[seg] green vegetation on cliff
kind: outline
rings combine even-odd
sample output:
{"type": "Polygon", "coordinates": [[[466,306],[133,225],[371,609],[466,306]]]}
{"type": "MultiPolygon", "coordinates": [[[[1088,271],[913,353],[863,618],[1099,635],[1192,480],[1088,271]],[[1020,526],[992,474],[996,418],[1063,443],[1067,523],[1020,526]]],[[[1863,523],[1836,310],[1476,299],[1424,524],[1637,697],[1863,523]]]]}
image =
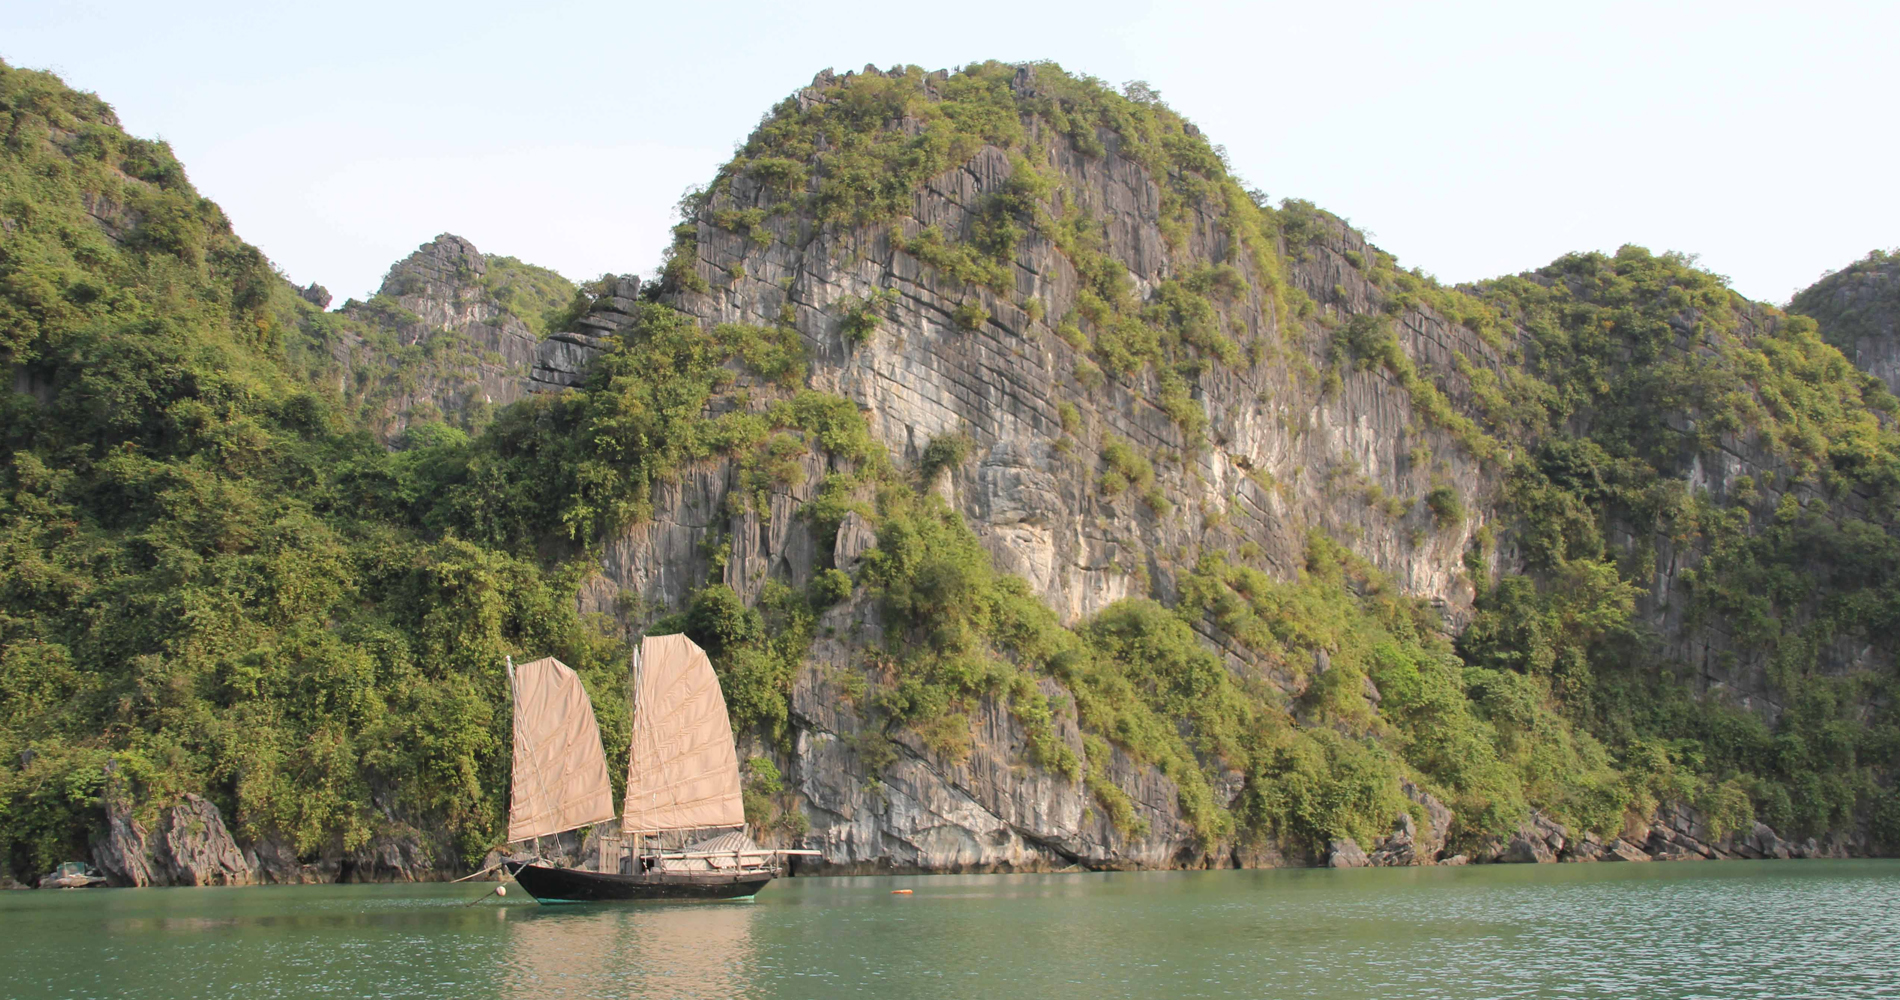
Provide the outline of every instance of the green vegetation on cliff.
{"type": "Polygon", "coordinates": [[[1623,750],[1633,768],[1666,753],[1712,787],[1745,791],[1745,808],[1777,828],[1805,835],[1870,823],[1889,843],[1900,837],[1894,794],[1883,790],[1900,762],[1900,719],[1893,715],[1894,676],[1838,666],[1842,646],[1877,650],[1875,662],[1894,662],[1893,625],[1900,610],[1900,541],[1893,532],[1900,497],[1900,445],[1894,396],[1821,340],[1813,321],[1750,304],[1684,258],[1625,248],[1616,255],[1573,255],[1533,274],[1491,282],[1474,291],[1526,332],[1528,362],[1502,390],[1493,423],[1516,429],[1528,452],[1511,470],[1507,492],[1518,544],[1535,581],[1506,578],[1480,599],[1481,615],[1460,641],[1467,658],[1546,679],[1564,712],[1623,750]],[[1674,597],[1689,624],[1725,632],[1724,669],[1759,660],[1780,714],[1774,724],[1714,693],[1699,698],[1692,669],[1631,623],[1628,610],[1666,558],[1688,563],[1674,597]],[[1722,469],[1733,453],[1763,463],[1771,472],[1695,487],[1697,468],[1722,469]]]}
{"type": "Polygon", "coordinates": [[[506,256],[477,254],[468,242],[445,234],[393,268],[377,293],[366,302],[350,300],[334,313],[306,313],[301,322],[312,344],[329,345],[336,357],[347,357],[340,391],[352,422],[365,425],[385,441],[400,442],[399,429],[443,423],[465,432],[479,432],[496,414],[491,395],[506,382],[522,380],[527,370],[509,359],[552,330],[569,325],[592,299],[560,274],[506,256]],[[438,319],[444,306],[466,325],[454,330],[435,328],[406,306],[420,307],[438,319]]]}
{"type": "Polygon", "coordinates": [[[83,853],[86,833],[98,826],[103,763],[111,757],[155,804],[187,791],[212,793],[246,835],[278,837],[298,853],[356,849],[389,815],[447,830],[467,852],[493,842],[505,769],[506,705],[495,703],[504,653],[549,650],[583,671],[609,723],[620,710],[620,645],[574,613],[575,573],[424,527],[414,500],[432,495],[468,447],[453,440],[392,455],[342,418],[338,400],[315,388],[329,356],[311,336],[311,309],[189,184],[165,146],[125,137],[106,105],[43,74],[0,66],[6,144],[0,164],[0,307],[11,392],[6,393],[0,494],[0,851],[19,874],[83,853]]]}
{"type": "MultiPolygon", "coordinates": [[[[894,242],[968,289],[966,327],[990,321],[981,294],[1013,296],[1007,264],[1031,231],[1058,245],[1084,281],[1079,307],[1052,331],[1118,378],[1153,371],[1159,404],[1196,444],[1207,420],[1191,386],[1207,369],[1286,361],[1316,392],[1350,367],[1387,370],[1427,418],[1505,473],[1503,514],[1478,544],[1508,546],[1516,573],[1489,579],[1489,550],[1471,554],[1477,619],[1454,641],[1439,615],[1321,534],[1294,579],[1268,577],[1239,553],[1197,552],[1166,605],[1138,595],[1069,628],[990,556],[932,485],[969,452],[956,434],[931,441],[921,469],[895,468],[850,401],[806,389],[805,347],[791,326],[710,325],[648,302],[578,390],[526,400],[467,430],[423,422],[390,452],[335,385],[329,344],[342,320],[316,312],[193,189],[166,147],[124,136],[107,106],[44,75],[0,66],[0,353],[13,387],[0,401],[0,862],[23,874],[79,854],[101,819],[104,763],[115,759],[152,808],[188,791],[210,795],[246,838],[275,838],[304,856],[353,851],[390,828],[414,826],[466,861],[495,845],[502,831],[508,740],[503,655],[553,653],[582,672],[611,745],[625,738],[624,637],[575,610],[598,543],[652,515],[654,489],[696,461],[730,458],[750,508],[828,459],[807,516],[822,537],[855,511],[877,531],[855,581],[825,568],[803,592],[771,580],[754,606],[714,584],[655,626],[687,630],[714,654],[737,726],[783,745],[792,686],[828,606],[872,598],[886,634],[846,693],[870,725],[855,750],[874,776],[907,731],[945,760],[964,756],[983,699],[1006,706],[1027,735],[1026,762],[1086,786],[1114,826],[1139,833],[1139,810],[1110,776],[1115,750],[1173,781],[1181,813],[1203,841],[1273,839],[1302,852],[1348,836],[1370,846],[1408,809],[1407,780],[1451,804],[1466,843],[1509,832],[1532,806],[1599,833],[1660,800],[1697,801],[1727,830],[1758,816],[1794,836],[1862,827],[1900,843],[1894,677],[1840,666],[1842,649],[1870,647],[1889,665],[1900,608],[1894,519],[1900,464],[1892,396],[1825,343],[1813,323],[1748,304],[1684,259],[1639,251],[1569,256],[1543,270],[1465,290],[1447,290],[1377,254],[1356,263],[1387,299],[1377,314],[1318,316],[1285,270],[1331,223],[1299,202],[1272,209],[1242,189],[1201,134],[1140,87],[1124,95],[1059,70],[984,63],[947,77],[912,70],[833,81],[776,109],[697,207],[722,228],[767,241],[780,214],[837,226],[888,227],[923,181],[993,145],[1011,165],[967,239],[924,228],[894,242]],[[1141,300],[1102,232],[1048,168],[1062,154],[1127,157],[1157,181],[1163,234],[1181,248],[1202,211],[1234,248],[1221,260],[1190,260],[1141,300]],[[1683,564],[1667,614],[1724,626],[1727,657],[1759,656],[1776,697],[1772,721],[1707,689],[1639,615],[1661,564],[1683,564]],[[1466,366],[1476,410],[1464,413],[1399,344],[1392,319],[1417,308],[1466,324],[1505,359],[1499,370],[1466,366]],[[1773,480],[1709,472],[1723,448],[1765,455],[1773,480]],[[769,191],[769,209],[737,210],[719,199],[740,179],[769,191]],[[1283,326],[1257,330],[1237,321],[1250,298],[1283,326]]],[[[571,285],[507,258],[489,258],[489,293],[537,332],[566,321],[571,285]]],[[[1137,491],[1156,517],[1173,511],[1151,457],[1112,437],[1100,448],[1101,492],[1137,491]]],[[[775,769],[758,759],[750,809],[789,831],[775,769]]],[[[1439,524],[1457,526],[1491,500],[1435,487],[1425,501],[1439,524]]],[[[877,336],[883,297],[844,303],[853,342],[877,336]]],[[[674,293],[704,290],[685,234],[667,269],[674,293]]]]}
{"type": "Polygon", "coordinates": [[[503,310],[522,321],[537,337],[563,328],[572,319],[573,306],[578,290],[572,282],[552,270],[523,262],[514,257],[490,254],[485,257],[486,271],[482,284],[492,301],[503,310]]]}
{"type": "MultiPolygon", "coordinates": [[[[1300,371],[1300,347],[1236,323],[1230,304],[1258,288],[1283,326],[1277,337],[1318,329],[1332,388],[1345,367],[1385,370],[1409,396],[1418,415],[1503,472],[1510,575],[1491,581],[1473,558],[1478,618],[1452,650],[1448,691],[1477,729],[1434,715],[1439,732],[1467,732],[1484,753],[1461,755],[1480,775],[1433,771],[1438,755],[1383,757],[1386,773],[1405,767],[1455,802],[1468,832],[1503,830],[1528,804],[1605,833],[1658,797],[1701,801],[1733,825],[1755,813],[1795,835],[1873,826],[1890,842],[1900,835],[1891,779],[1897,762],[1891,675],[1832,666],[1847,643],[1875,648],[1874,663],[1892,663],[1891,624],[1900,606],[1892,580],[1894,491],[1900,460],[1893,396],[1827,344],[1811,321],[1748,303],[1686,258],[1637,250],[1568,256],[1537,272],[1451,290],[1373,248],[1341,254],[1373,287],[1373,312],[1318,311],[1291,287],[1285,268],[1336,229],[1337,220],[1300,201],[1272,210],[1241,190],[1200,132],[1136,84],[1123,95],[1054,67],[981,63],[943,77],[910,67],[821,79],[774,110],[695,208],[726,229],[734,184],[755,184],[767,206],[742,220],[752,232],[781,213],[840,227],[881,227],[906,215],[924,182],[994,146],[1009,158],[1008,180],[985,195],[967,233],[893,231],[893,245],[967,286],[1013,296],[1008,269],[1024,236],[1036,231],[1058,245],[1084,281],[1077,313],[1053,321],[1057,335],[1118,378],[1156,368],[1157,402],[1196,444],[1206,417],[1187,389],[1207,366],[1259,363],[1274,350],[1300,371]],[[1083,214],[1050,165],[1061,156],[1101,157],[1110,150],[1144,168],[1159,186],[1161,226],[1181,272],[1136,302],[1124,263],[1104,251],[1100,221],[1083,214]],[[1708,691],[1644,621],[1673,613],[1690,627],[1725,631],[1727,664],[1761,658],[1776,707],[1769,718],[1708,691]],[[1475,408],[1463,409],[1446,394],[1447,373],[1423,369],[1398,342],[1397,319],[1419,309],[1469,327],[1502,364],[1457,358],[1475,408]],[[1190,219],[1209,218],[1233,243],[1224,260],[1198,260],[1186,251],[1190,219]],[[1724,464],[1724,449],[1777,470],[1759,482],[1698,473],[1724,464]],[[1648,594],[1664,557],[1683,560],[1674,609],[1648,594]]],[[[1156,710],[1208,741],[1192,749],[1204,772],[1250,767],[1260,752],[1231,735],[1287,711],[1266,694],[1234,694],[1235,713],[1216,726],[1213,694],[1156,710]]],[[[1111,496],[1135,484],[1166,514],[1151,462],[1123,441],[1107,442],[1100,488],[1111,496]]],[[[1377,752],[1415,745],[1426,719],[1399,698],[1372,711],[1360,735],[1377,752]]],[[[1372,664],[1381,641],[1354,630],[1309,640],[1336,662],[1372,664]]],[[[1349,821],[1301,831],[1308,840],[1365,831],[1390,804],[1364,802],[1349,821]]],[[[1189,586],[1175,614],[1241,636],[1189,586]]],[[[1187,802],[1197,781],[1175,766],[1188,812],[1206,835],[1224,833],[1229,822],[1187,802]]],[[[1463,500],[1441,486],[1427,499],[1440,522],[1464,520],[1463,500]]],[[[1134,751],[1144,741],[1090,724],[1083,691],[1067,677],[1085,725],[1134,751]]],[[[1017,653],[989,631],[976,629],[998,651],[1017,653]]],[[[1263,813],[1254,828],[1289,829],[1263,813]]],[[[1311,717],[1288,730],[1311,735],[1311,717]]]]}
{"type": "Polygon", "coordinates": [[[583,561],[542,556],[536,544],[579,550],[604,527],[640,517],[653,481],[676,464],[717,451],[754,456],[766,476],[772,435],[792,426],[821,446],[847,447],[833,402],[795,394],[769,411],[698,420],[706,395],[732,378],[731,360],[784,382],[803,375],[797,342],[778,331],[723,327],[708,337],[656,306],[582,392],[523,403],[477,440],[443,428],[392,454],[350,419],[327,374],[326,324],[190,185],[164,146],[125,137],[105,105],[43,74],[0,66],[7,144],[0,162],[0,305],[11,390],[4,397],[0,520],[0,852],[19,875],[83,853],[88,832],[99,827],[104,762],[114,758],[153,808],[187,791],[212,795],[244,836],[277,838],[302,855],[354,850],[393,822],[449,834],[449,853],[477,857],[497,841],[505,811],[508,721],[502,656],[554,653],[583,674],[610,741],[624,741],[624,643],[575,611],[583,561]]]}
{"type": "MultiPolygon", "coordinates": [[[[1420,408],[1481,456],[1494,459],[1510,444],[1503,512],[1524,575],[1479,582],[1478,615],[1457,643],[1465,662],[1533,679],[1541,702],[1614,749],[1633,789],[1662,781],[1674,796],[1720,806],[1732,823],[1757,818],[1796,835],[1868,828],[1889,844],[1900,840],[1900,799],[1889,789],[1900,763],[1900,719],[1894,715],[1895,676],[1841,665],[1864,648],[1877,664],[1894,662],[1893,624],[1900,619],[1899,540],[1900,441],[1894,396],[1824,341],[1813,320],[1747,302],[1687,258],[1626,247],[1614,255],[1572,254],[1536,272],[1487,282],[1423,304],[1469,325],[1491,318],[1517,331],[1500,374],[1459,356],[1482,424],[1420,408]],[[1773,721],[1704,687],[1697,670],[1631,616],[1668,560],[1684,563],[1675,595],[1647,602],[1656,614],[1675,611],[1686,628],[1715,629],[1722,673],[1758,661],[1775,711],[1773,721]],[[1767,466],[1765,473],[1726,476],[1720,471],[1739,461],[1767,466]]],[[[1419,376],[1392,333],[1388,316],[1419,304],[1386,259],[1368,263],[1368,276],[1385,296],[1383,313],[1356,317],[1339,327],[1335,343],[1345,357],[1385,368],[1409,388],[1419,376]]]]}
{"type": "MultiPolygon", "coordinates": [[[[946,76],[911,66],[841,78],[821,76],[811,89],[778,105],[704,193],[686,203],[689,211],[714,225],[770,242],[769,219],[791,215],[838,227],[891,224],[892,245],[955,280],[1015,302],[1014,258],[1021,242],[1033,232],[1053,241],[1069,259],[1085,284],[1077,313],[1061,319],[1070,341],[1110,373],[1131,378],[1153,367],[1161,382],[1161,402],[1195,440],[1205,419],[1187,400],[1186,380],[1208,364],[1235,366],[1267,354],[1269,331],[1244,329],[1235,306],[1257,292],[1276,310],[1305,308],[1304,297],[1284,284],[1277,213],[1230,175],[1219,151],[1191,124],[1142,86],[1120,94],[1092,77],[1074,76],[1049,63],[1026,67],[985,61],[946,76]],[[1151,302],[1138,301],[1126,265],[1107,251],[1104,224],[1059,180],[1057,145],[1086,157],[1116,155],[1139,166],[1158,182],[1160,229],[1171,247],[1185,248],[1199,212],[1216,217],[1229,246],[1226,260],[1212,261],[1164,282],[1151,302]],[[927,180],[968,161],[987,146],[1002,151],[1009,164],[1009,176],[984,194],[968,232],[947,234],[934,224],[908,234],[896,224],[927,180]],[[769,208],[730,208],[735,182],[765,191],[769,208]]],[[[677,290],[705,291],[691,267],[696,229],[682,225],[666,276],[677,290]]],[[[972,299],[959,310],[959,322],[972,329],[989,317],[972,299]]],[[[1035,314],[1040,303],[1016,302],[1035,314]]]]}

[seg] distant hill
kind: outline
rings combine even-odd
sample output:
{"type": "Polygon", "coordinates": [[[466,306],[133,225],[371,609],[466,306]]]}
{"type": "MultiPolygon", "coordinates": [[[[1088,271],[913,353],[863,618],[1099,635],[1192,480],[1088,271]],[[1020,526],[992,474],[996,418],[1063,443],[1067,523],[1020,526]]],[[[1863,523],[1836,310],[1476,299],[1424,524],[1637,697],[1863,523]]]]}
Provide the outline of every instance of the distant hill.
{"type": "Polygon", "coordinates": [[[1846,268],[1833,272],[1795,296],[1790,310],[1813,318],[1819,323],[1828,341],[1861,367],[1883,380],[1892,391],[1900,392],[1900,255],[1877,250],[1846,268]]]}

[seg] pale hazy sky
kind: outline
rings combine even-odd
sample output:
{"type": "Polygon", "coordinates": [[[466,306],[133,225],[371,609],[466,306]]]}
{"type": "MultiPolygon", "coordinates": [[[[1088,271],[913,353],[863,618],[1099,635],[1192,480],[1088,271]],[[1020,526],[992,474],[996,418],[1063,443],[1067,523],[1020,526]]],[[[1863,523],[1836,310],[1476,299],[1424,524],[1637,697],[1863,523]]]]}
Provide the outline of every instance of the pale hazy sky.
{"type": "Polygon", "coordinates": [[[1694,253],[1748,296],[1779,303],[1825,271],[1900,241],[1894,53],[1900,49],[1900,3],[1200,3],[770,3],[312,3],[70,2],[15,0],[0,7],[0,59],[51,71],[113,103],[131,133],[170,140],[197,185],[293,279],[364,297],[391,263],[444,230],[578,278],[654,268],[682,191],[707,179],[768,108],[825,68],[1049,59],[1115,83],[1142,78],[1228,150],[1238,174],[1274,197],[1305,197],[1371,231],[1378,245],[1450,282],[1533,269],[1572,249],[1610,249],[1627,242],[1694,253]]]}

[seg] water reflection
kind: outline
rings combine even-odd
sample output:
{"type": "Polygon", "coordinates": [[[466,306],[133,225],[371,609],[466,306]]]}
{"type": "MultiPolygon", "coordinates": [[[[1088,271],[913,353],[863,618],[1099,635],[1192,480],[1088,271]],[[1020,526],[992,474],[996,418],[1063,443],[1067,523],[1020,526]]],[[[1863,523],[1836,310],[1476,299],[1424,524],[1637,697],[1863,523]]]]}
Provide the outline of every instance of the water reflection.
{"type": "Polygon", "coordinates": [[[581,995],[620,998],[677,998],[693,1000],[757,995],[747,973],[758,966],[752,939],[758,909],[746,901],[712,903],[602,907],[507,908],[509,962],[502,975],[498,995],[509,1000],[547,1000],[581,995]]]}

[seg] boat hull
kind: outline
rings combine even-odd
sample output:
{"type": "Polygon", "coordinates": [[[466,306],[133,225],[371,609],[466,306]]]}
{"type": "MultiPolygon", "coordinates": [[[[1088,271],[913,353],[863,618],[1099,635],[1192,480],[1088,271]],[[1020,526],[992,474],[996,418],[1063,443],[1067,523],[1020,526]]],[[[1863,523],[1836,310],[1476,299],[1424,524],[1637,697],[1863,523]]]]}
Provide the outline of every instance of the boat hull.
{"type": "Polygon", "coordinates": [[[706,872],[617,874],[551,867],[528,863],[510,867],[511,872],[522,888],[542,903],[596,902],[646,900],[715,900],[751,897],[778,875],[778,869],[753,870],[737,872],[706,872]]]}

